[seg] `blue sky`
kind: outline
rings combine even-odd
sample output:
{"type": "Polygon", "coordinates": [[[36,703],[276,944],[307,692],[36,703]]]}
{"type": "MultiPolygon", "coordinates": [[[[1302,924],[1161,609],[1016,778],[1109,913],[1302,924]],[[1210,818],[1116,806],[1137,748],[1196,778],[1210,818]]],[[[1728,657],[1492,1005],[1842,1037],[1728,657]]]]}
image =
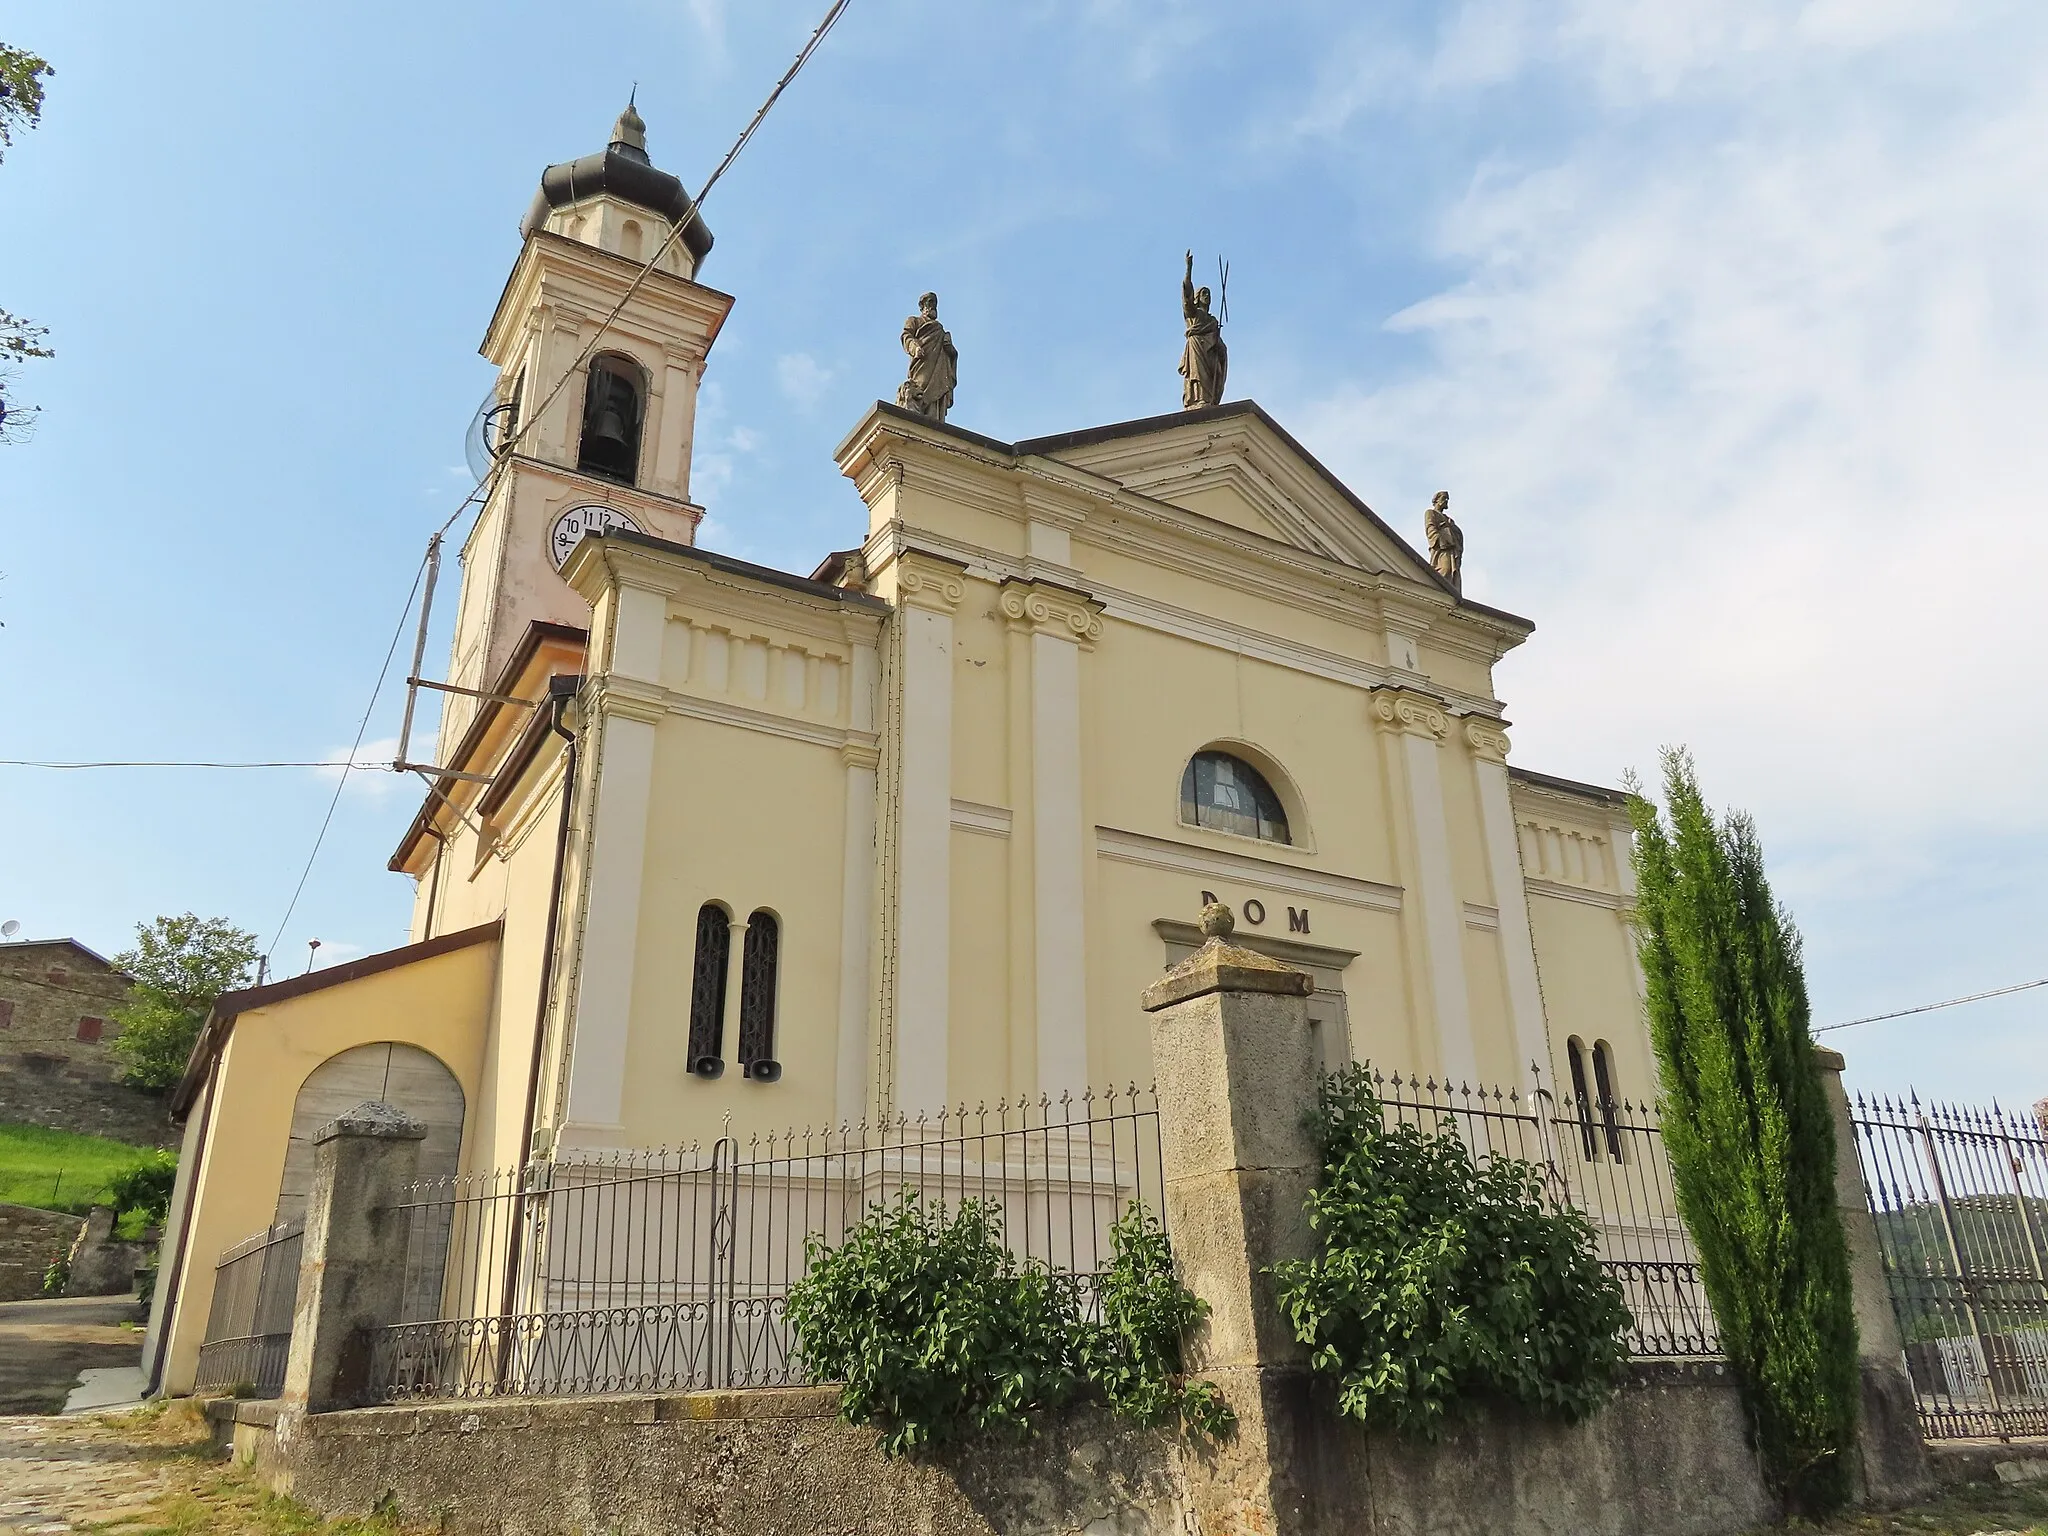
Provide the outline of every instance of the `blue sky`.
{"type": "MultiPolygon", "coordinates": [[[[1229,256],[1231,376],[1411,537],[1432,491],[1448,486],[1468,541],[1468,589],[1539,624],[1497,675],[1524,765],[1608,783],[1689,742],[1714,800],[1751,809],[1802,929],[1821,1023],[2048,975],[2048,835],[2039,659],[2048,630],[2048,303],[2048,7],[1995,0],[1478,0],[1430,5],[859,1],[705,209],[719,240],[703,276],[739,299],[707,375],[697,483],[707,545],[799,571],[859,536],[864,514],[829,450],[902,369],[895,334],[919,291],[934,287],[962,355],[956,422],[1016,439],[1175,407],[1179,255],[1229,256]]],[[[0,304],[49,324],[59,355],[13,385],[46,409],[31,443],[0,448],[0,758],[323,758],[346,753],[428,534],[463,496],[462,434],[491,377],[476,352],[541,167],[596,148],[634,81],[657,163],[700,180],[816,22],[816,1],[153,6],[11,4],[0,34],[56,63],[45,122],[0,163],[0,304]]],[[[276,932],[334,787],[330,773],[0,773],[0,916],[114,951],[140,918],[189,908],[276,932]]],[[[1835,1035],[1859,1084],[2025,1102],[2048,1093],[2048,991],[1835,1035]]],[[[403,941],[410,884],[382,867],[417,797],[389,775],[354,776],[276,956],[284,972],[403,941]]],[[[401,696],[387,685],[367,734],[393,736],[401,696]]]]}

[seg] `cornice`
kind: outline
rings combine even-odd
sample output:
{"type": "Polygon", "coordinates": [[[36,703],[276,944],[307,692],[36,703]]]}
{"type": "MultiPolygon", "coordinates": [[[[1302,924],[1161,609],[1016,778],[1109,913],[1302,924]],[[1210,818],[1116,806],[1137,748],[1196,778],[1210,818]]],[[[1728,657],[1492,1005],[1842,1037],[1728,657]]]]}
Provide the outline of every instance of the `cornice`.
{"type": "MultiPolygon", "coordinates": [[[[642,268],[640,263],[552,231],[536,230],[526,241],[507,278],[479,351],[495,363],[500,363],[505,342],[523,322],[524,313],[541,303],[590,305],[595,294],[597,310],[608,309],[626,295],[642,268]],[[566,285],[578,282],[584,291],[578,292],[566,285]]],[[[674,321],[694,322],[693,337],[708,351],[735,301],[733,296],[657,268],[646,274],[626,311],[613,324],[629,326],[648,311],[674,321]]],[[[665,338],[646,333],[644,339],[659,346],[665,338]]]]}
{"type": "Polygon", "coordinates": [[[632,720],[651,725],[658,724],[668,711],[669,699],[668,691],[657,685],[606,673],[594,679],[587,687],[586,706],[593,718],[632,720]]]}
{"type": "Polygon", "coordinates": [[[1084,649],[1091,649],[1104,630],[1100,617],[1105,607],[1087,594],[1041,581],[1005,579],[998,603],[1011,628],[1078,642],[1084,649]]]}
{"type": "Polygon", "coordinates": [[[1525,877],[1524,886],[1529,893],[1587,905],[1623,913],[1634,913],[1634,902],[1617,893],[1588,888],[1537,877],[1525,877]]]}
{"type": "Polygon", "coordinates": [[[1402,887],[1269,859],[1221,851],[1098,824],[1095,830],[1098,857],[1219,881],[1240,881],[1351,906],[1398,913],[1403,905],[1402,887]]]}
{"type": "Polygon", "coordinates": [[[1464,724],[1464,735],[1473,755],[1480,760],[1504,765],[1510,749],[1510,740],[1499,724],[1469,718],[1464,724]]]}
{"type": "Polygon", "coordinates": [[[1410,735],[1435,742],[1443,740],[1449,729],[1449,720],[1437,700],[1407,689],[1380,688],[1372,691],[1369,697],[1368,710],[1374,724],[1381,730],[1410,735]]]}
{"type": "Polygon", "coordinates": [[[864,769],[872,771],[879,769],[881,753],[878,745],[867,741],[849,741],[841,744],[840,751],[843,764],[850,769],[864,769]]]}

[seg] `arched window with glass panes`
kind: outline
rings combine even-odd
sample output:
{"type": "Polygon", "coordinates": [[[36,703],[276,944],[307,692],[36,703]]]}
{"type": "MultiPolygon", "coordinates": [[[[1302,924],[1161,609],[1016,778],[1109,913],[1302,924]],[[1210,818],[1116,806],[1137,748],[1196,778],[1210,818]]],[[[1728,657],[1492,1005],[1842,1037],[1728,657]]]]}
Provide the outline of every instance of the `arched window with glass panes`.
{"type": "Polygon", "coordinates": [[[1597,1041],[1590,1052],[1576,1035],[1568,1040],[1567,1051],[1574,1105],[1574,1115],[1579,1125],[1583,1159],[1594,1161],[1603,1149],[1615,1161],[1623,1160],[1616,1095],[1612,1047],[1605,1041],[1597,1041]]]}
{"type": "Polygon", "coordinates": [[[732,916],[721,904],[705,903],[698,913],[691,988],[687,1051],[689,1070],[702,1077],[715,1078],[723,1074],[723,1032],[732,916]]]}
{"type": "Polygon", "coordinates": [[[763,909],[755,911],[748,920],[742,954],[738,1047],[743,1076],[753,1081],[774,1082],[781,1076],[781,1064],[773,1057],[781,925],[775,914],[763,909]]]}
{"type": "Polygon", "coordinates": [[[1244,759],[1218,750],[1205,750],[1192,757],[1184,770],[1180,798],[1180,819],[1187,825],[1283,844],[1292,842],[1287,816],[1280,799],[1264,775],[1244,759]]]}

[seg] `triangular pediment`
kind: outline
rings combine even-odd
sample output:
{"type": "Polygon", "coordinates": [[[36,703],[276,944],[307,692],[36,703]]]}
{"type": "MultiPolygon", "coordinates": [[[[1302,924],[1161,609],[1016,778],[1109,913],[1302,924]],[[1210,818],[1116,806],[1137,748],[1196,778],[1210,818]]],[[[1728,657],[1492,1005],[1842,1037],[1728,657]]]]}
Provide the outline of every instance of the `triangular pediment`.
{"type": "Polygon", "coordinates": [[[1206,519],[1285,544],[1361,570],[1435,583],[1438,579],[1426,560],[1253,402],[1246,401],[1016,444],[1017,453],[1041,455],[1114,481],[1126,489],[1206,519]]]}

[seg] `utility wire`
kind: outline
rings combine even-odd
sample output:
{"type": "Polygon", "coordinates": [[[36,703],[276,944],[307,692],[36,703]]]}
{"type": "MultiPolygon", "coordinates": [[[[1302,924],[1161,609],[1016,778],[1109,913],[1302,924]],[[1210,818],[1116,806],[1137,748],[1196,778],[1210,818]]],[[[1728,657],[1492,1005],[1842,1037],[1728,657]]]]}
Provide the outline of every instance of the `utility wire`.
{"type": "Polygon", "coordinates": [[[196,769],[287,769],[352,767],[357,768],[383,767],[388,765],[353,763],[345,765],[337,759],[274,761],[125,760],[89,761],[44,761],[0,759],[0,767],[60,770],[151,768],[196,769]]]}
{"type": "MultiPolygon", "coordinates": [[[[673,221],[667,237],[642,266],[622,296],[601,321],[571,367],[560,376],[536,409],[523,414],[509,439],[496,452],[500,459],[509,455],[544,416],[572,378],[579,377],[611,327],[673,245],[698,217],[703,201],[748,144],[782,94],[800,72],[845,11],[851,0],[835,0],[796,57],[698,192],[689,201],[680,219],[673,221]]],[[[476,484],[437,532],[444,535],[487,487],[498,472],[495,464],[476,484]]]]}
{"type": "Polygon", "coordinates": [[[1933,1011],[2036,988],[2048,986],[2048,977],[1995,989],[1941,1002],[1932,1003],[1816,1028],[1811,1032],[1816,1034],[1933,1011]]]}
{"type": "Polygon", "coordinates": [[[398,619],[380,671],[348,755],[348,761],[344,762],[326,813],[284,915],[265,953],[266,960],[274,949],[295,910],[332,821],[350,772],[355,766],[354,759],[362,744],[378,699],[399,645],[425,570],[424,558],[414,575],[412,585],[398,619]]]}

